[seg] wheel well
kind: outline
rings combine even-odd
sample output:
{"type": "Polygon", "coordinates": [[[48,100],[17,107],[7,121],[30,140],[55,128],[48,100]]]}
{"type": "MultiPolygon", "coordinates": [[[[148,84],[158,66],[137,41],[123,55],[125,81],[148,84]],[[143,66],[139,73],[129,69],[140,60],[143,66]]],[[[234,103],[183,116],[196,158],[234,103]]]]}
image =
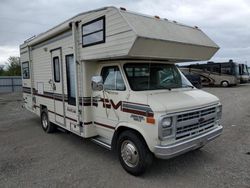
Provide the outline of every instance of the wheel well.
{"type": "Polygon", "coordinates": [[[222,80],[221,83],[225,82],[229,83],[229,81],[227,80],[222,80]]]}
{"type": "Polygon", "coordinates": [[[134,129],[128,127],[122,126],[118,128],[115,132],[113,136],[111,145],[112,151],[115,151],[116,153],[117,149],[117,141],[119,137],[120,134],[125,131],[129,131],[133,132],[138,135],[138,137],[142,139],[146,145],[148,147],[144,138],[140,132],[134,129]]]}

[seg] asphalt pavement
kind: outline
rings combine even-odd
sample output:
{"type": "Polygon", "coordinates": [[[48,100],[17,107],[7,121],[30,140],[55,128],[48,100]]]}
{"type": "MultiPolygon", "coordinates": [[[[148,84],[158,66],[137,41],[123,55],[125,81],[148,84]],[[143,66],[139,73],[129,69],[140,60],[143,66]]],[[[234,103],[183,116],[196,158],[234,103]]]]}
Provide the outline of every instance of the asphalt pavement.
{"type": "Polygon", "coordinates": [[[250,187],[250,84],[246,84],[241,86],[226,88],[204,88],[204,90],[216,95],[220,98],[223,105],[223,110],[222,123],[224,127],[223,135],[200,150],[191,152],[170,160],[163,160],[155,159],[153,165],[143,176],[135,177],[125,172],[119,163],[117,156],[113,153],[95,144],[90,141],[79,137],[75,135],[59,131],[53,134],[45,134],[41,127],[39,117],[29,112],[21,107],[23,97],[19,94],[0,94],[0,187],[100,187],[130,187],[183,187],[187,188],[200,187],[204,188],[209,187],[250,187]]]}

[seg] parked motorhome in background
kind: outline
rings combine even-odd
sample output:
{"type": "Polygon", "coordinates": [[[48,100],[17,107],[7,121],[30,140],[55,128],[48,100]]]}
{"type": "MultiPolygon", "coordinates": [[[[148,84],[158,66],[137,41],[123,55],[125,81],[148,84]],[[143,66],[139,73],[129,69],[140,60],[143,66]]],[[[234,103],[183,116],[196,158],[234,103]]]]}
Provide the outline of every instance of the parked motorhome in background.
{"type": "Polygon", "coordinates": [[[202,87],[202,83],[201,76],[197,74],[190,72],[183,72],[184,76],[192,83],[192,85],[199,89],[203,88],[202,87]]]}
{"type": "Polygon", "coordinates": [[[239,64],[239,73],[240,83],[245,83],[249,82],[250,78],[250,76],[247,65],[245,64],[239,64]]]}
{"type": "Polygon", "coordinates": [[[201,90],[195,89],[174,64],[179,62],[208,60],[215,54],[219,47],[197,27],[191,27],[155,17],[148,16],[112,7],[107,7],[82,13],[43,33],[24,42],[20,47],[23,81],[23,95],[25,107],[40,117],[42,126],[45,132],[50,133],[58,126],[82,137],[91,139],[98,144],[105,147],[116,151],[122,166],[128,172],[134,175],[138,175],[144,172],[152,160],[153,155],[159,158],[167,159],[201,147],[217,137],[223,132],[220,123],[222,111],[221,104],[218,98],[201,90]]]}
{"type": "Polygon", "coordinates": [[[231,60],[228,61],[230,62],[220,62],[222,63],[214,62],[208,62],[205,64],[193,64],[182,66],[180,66],[180,70],[186,74],[189,73],[195,74],[200,76],[201,78],[201,82],[203,86],[221,86],[225,87],[238,85],[240,83],[239,70],[239,64],[236,63],[231,60]]]}

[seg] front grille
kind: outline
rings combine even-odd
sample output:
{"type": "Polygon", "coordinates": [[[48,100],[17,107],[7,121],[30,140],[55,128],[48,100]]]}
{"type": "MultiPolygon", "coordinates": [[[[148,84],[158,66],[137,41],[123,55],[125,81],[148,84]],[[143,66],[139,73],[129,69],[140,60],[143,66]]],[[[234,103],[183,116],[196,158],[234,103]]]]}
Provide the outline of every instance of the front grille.
{"type": "Polygon", "coordinates": [[[178,122],[180,122],[193,119],[197,118],[201,116],[204,116],[210,114],[215,113],[216,109],[215,107],[207,109],[206,109],[199,111],[192,112],[179,115],[178,114],[177,121],[178,122]]]}
{"type": "Polygon", "coordinates": [[[216,109],[214,106],[213,108],[203,109],[203,110],[191,112],[183,114],[177,116],[176,133],[176,140],[177,140],[202,133],[211,128],[215,126],[216,109]]]}

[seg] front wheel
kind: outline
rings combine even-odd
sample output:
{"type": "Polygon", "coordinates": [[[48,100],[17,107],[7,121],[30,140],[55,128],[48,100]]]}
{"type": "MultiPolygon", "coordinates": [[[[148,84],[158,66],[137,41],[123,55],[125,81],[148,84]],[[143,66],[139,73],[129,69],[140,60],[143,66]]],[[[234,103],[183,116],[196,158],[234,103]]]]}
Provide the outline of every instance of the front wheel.
{"type": "Polygon", "coordinates": [[[145,142],[139,135],[134,132],[130,131],[125,131],[119,136],[118,141],[118,154],[120,162],[124,169],[129,173],[136,176],[143,174],[146,170],[147,167],[151,165],[153,158],[152,154],[149,150],[145,142]]]}

